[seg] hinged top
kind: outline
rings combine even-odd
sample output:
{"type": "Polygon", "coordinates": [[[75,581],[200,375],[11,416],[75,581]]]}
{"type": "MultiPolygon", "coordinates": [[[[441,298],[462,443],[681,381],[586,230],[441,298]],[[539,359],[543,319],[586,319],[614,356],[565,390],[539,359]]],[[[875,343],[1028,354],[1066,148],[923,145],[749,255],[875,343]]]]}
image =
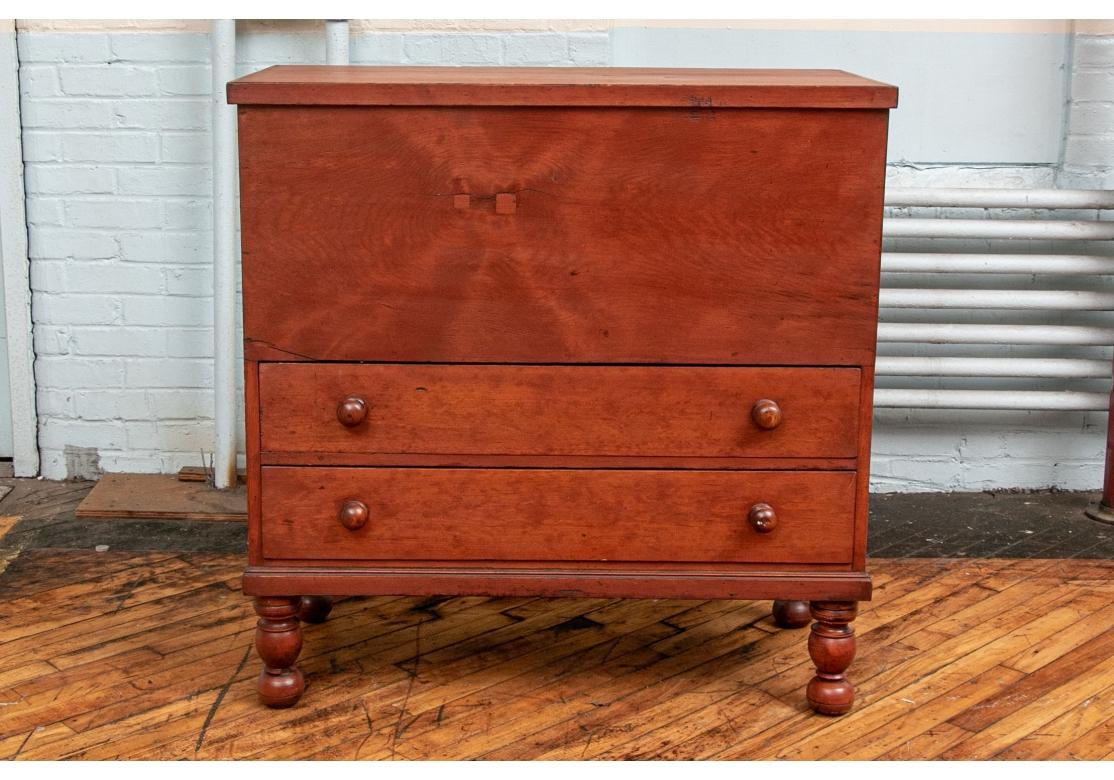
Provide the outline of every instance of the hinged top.
{"type": "Polygon", "coordinates": [[[228,83],[228,102],[239,104],[288,105],[446,105],[629,106],[707,108],[721,107],[886,109],[896,106],[898,88],[839,70],[591,68],[427,67],[393,66],[298,66],[274,66],[228,83]]]}

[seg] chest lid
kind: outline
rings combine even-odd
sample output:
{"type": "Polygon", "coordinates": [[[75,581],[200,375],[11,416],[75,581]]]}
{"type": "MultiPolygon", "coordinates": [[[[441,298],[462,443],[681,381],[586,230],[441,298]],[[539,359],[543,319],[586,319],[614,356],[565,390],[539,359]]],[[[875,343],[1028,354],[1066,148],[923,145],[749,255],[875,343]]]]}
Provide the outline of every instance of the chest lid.
{"type": "Polygon", "coordinates": [[[711,108],[781,108],[886,109],[896,107],[897,87],[838,70],[765,69],[556,68],[363,66],[320,66],[300,65],[271,67],[228,83],[228,102],[243,105],[282,105],[505,106],[513,105],[556,106],[711,108]]]}

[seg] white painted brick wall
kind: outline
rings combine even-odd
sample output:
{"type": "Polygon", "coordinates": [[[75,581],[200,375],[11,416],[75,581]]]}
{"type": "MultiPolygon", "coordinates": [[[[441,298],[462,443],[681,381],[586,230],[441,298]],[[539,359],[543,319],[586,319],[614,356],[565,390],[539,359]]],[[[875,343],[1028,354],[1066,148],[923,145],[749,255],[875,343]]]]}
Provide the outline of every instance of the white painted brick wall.
{"type": "Polygon", "coordinates": [[[1076,35],[1074,41],[1071,80],[1071,102],[1068,112],[1062,171],[1059,180],[1062,186],[1114,188],[1114,35],[1076,35]]]}
{"type": "MultiPolygon", "coordinates": [[[[32,284],[42,471],[47,478],[95,475],[96,470],[154,472],[201,464],[202,453],[212,451],[212,342],[209,96],[209,35],[197,32],[48,32],[23,30],[18,37],[32,284]],[[75,456],[74,448],[95,448],[97,459],[75,456]]],[[[356,32],[351,42],[352,63],[606,65],[609,53],[607,32],[397,30],[356,32]]],[[[324,61],[322,32],[240,31],[238,45],[241,74],[274,64],[324,61]]]]}
{"type": "MultiPolygon", "coordinates": [[[[97,471],[173,471],[183,465],[199,465],[212,446],[210,162],[208,35],[200,32],[23,32],[19,39],[39,414],[44,476],[52,478],[89,475],[97,471]]],[[[1106,415],[880,410],[876,418],[872,484],[875,490],[994,489],[1008,486],[1094,488],[1100,483],[1106,415]]],[[[1114,37],[1079,36],[1074,49],[1073,88],[1063,166],[896,165],[889,172],[890,182],[900,186],[1114,186],[1114,37]]],[[[356,64],[607,65],[611,57],[606,29],[488,29],[464,24],[457,30],[364,26],[355,26],[350,55],[356,64]]],[[[239,72],[247,73],[275,63],[323,62],[324,42],[320,30],[290,32],[277,27],[239,31],[239,72]]]]}

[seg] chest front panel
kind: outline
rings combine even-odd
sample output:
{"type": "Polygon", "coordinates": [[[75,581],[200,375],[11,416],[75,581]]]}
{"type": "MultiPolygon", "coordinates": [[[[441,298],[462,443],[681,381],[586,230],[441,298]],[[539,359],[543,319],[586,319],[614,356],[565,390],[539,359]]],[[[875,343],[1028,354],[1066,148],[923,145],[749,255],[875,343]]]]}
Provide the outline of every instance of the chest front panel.
{"type": "Polygon", "coordinates": [[[859,365],[870,362],[874,345],[886,112],[881,110],[533,107],[248,106],[240,111],[244,326],[249,355],[285,360],[422,362],[859,365]]]}

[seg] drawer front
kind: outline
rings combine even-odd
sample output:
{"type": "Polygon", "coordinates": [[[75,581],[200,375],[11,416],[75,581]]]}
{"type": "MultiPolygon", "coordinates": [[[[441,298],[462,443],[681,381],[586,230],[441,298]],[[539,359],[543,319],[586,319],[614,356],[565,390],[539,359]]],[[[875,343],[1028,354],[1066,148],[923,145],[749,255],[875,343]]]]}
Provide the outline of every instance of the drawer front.
{"type": "Polygon", "coordinates": [[[860,373],[857,369],[424,365],[365,365],[266,363],[260,365],[261,448],[264,452],[311,453],[680,457],[852,458],[856,456],[860,373]]]}
{"type": "Polygon", "coordinates": [[[262,536],[265,559],[396,561],[577,561],[850,563],[852,554],[855,473],[847,472],[460,469],[264,467],[262,481],[262,536]]]}
{"type": "Polygon", "coordinates": [[[247,107],[240,109],[240,138],[244,328],[249,359],[416,362],[868,365],[874,348],[887,114],[886,110],[486,108],[466,107],[247,107]]]}

